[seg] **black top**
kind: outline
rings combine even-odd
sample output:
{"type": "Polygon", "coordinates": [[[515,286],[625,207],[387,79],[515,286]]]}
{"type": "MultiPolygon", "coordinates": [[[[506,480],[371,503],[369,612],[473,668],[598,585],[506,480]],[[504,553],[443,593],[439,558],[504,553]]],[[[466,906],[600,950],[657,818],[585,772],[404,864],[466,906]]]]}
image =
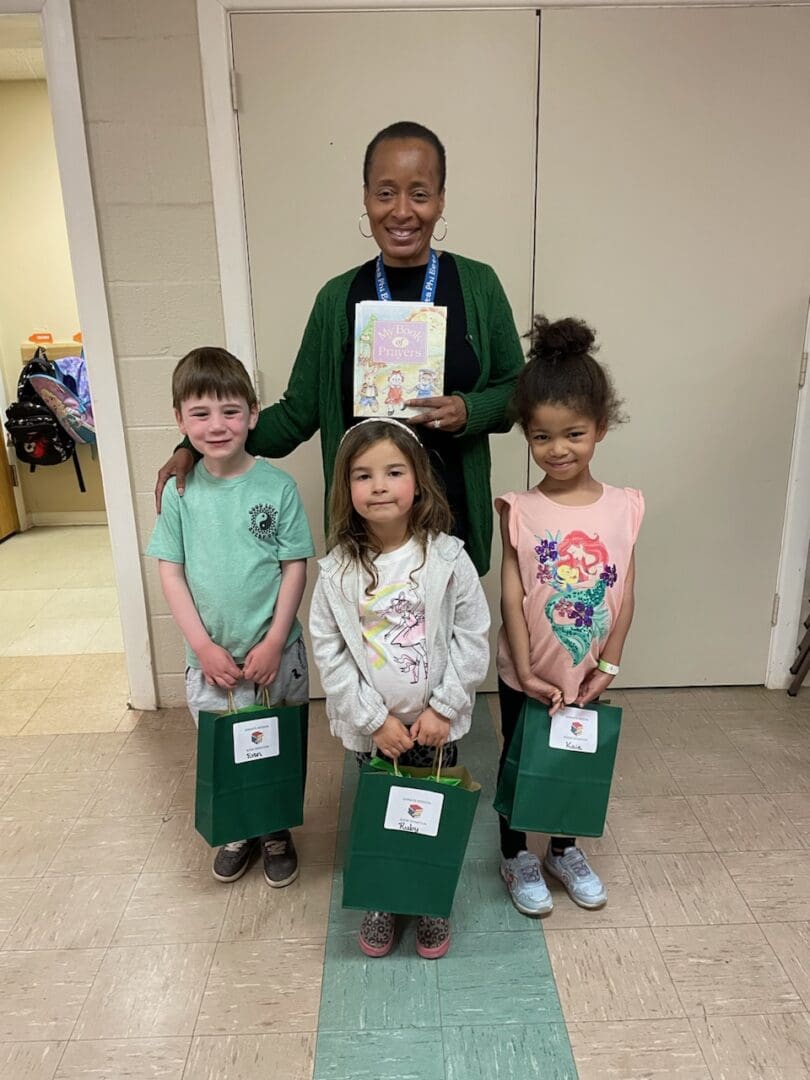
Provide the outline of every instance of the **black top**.
{"type": "MultiPolygon", "coordinates": [[[[468,339],[465,307],[457,267],[452,255],[445,252],[440,256],[438,279],[434,304],[447,307],[447,323],[443,395],[471,392],[480,374],[480,364],[468,339]]],[[[457,442],[452,434],[422,424],[414,429],[429,452],[435,473],[443,482],[459,533],[463,534],[466,523],[466,505],[460,453],[457,442]]],[[[353,410],[355,305],[363,300],[377,300],[374,259],[360,267],[350,286],[347,299],[347,315],[349,332],[342,372],[342,397],[344,420],[347,428],[357,422],[353,410]]],[[[426,269],[425,265],[410,267],[385,267],[392,299],[402,301],[418,301],[421,297],[426,269]]]]}

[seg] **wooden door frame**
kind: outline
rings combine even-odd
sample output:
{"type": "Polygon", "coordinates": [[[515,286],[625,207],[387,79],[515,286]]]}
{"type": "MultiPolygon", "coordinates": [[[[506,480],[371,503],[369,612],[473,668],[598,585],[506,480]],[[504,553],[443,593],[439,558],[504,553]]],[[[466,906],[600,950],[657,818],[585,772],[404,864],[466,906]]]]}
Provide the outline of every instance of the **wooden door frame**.
{"type": "Polygon", "coordinates": [[[122,413],[118,387],[86,139],[70,0],[0,0],[0,15],[39,14],[42,24],[43,52],[75,291],[94,400],[100,463],[108,521],[132,708],[155,709],[157,704],[145,594],[138,543],[122,413]]]}
{"type": "MultiPolygon", "coordinates": [[[[231,13],[400,11],[409,10],[528,10],[586,7],[650,7],[649,0],[555,0],[551,4],[528,0],[406,0],[395,5],[386,0],[196,0],[224,321],[227,347],[244,361],[259,386],[251,304],[246,225],[243,205],[238,132],[232,94],[238,94],[238,77],[232,77],[231,13]]],[[[777,689],[787,687],[802,620],[803,587],[810,533],[810,415],[806,385],[799,390],[780,556],[774,589],[779,598],[778,613],[771,631],[766,670],[766,687],[777,689]]],[[[711,0],[671,0],[660,7],[782,7],[773,0],[711,0]]],[[[797,376],[801,359],[797,352],[797,376]]],[[[809,6],[804,1],[790,6],[809,6]]]]}

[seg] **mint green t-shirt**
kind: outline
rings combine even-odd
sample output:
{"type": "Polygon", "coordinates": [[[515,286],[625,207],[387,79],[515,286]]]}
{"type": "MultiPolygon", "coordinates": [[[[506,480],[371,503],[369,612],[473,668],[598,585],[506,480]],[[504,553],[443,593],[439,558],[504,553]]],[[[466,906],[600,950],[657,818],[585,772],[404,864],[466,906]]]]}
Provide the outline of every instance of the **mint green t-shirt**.
{"type": "MultiPolygon", "coordinates": [[[[271,623],[280,586],[282,561],[305,559],[314,555],[312,536],[296,485],[290,476],[264,459],[257,459],[248,471],[236,477],[223,479],[212,476],[200,460],[187,478],[184,496],[178,496],[174,478],[170,479],[163,492],[162,505],[147,550],[147,555],[183,565],[189,590],[208,635],[240,664],[252,647],[265,638],[271,623]]],[[[299,638],[302,627],[296,618],[286,644],[299,638]]],[[[200,668],[199,660],[186,644],[187,665],[200,668]]]]}

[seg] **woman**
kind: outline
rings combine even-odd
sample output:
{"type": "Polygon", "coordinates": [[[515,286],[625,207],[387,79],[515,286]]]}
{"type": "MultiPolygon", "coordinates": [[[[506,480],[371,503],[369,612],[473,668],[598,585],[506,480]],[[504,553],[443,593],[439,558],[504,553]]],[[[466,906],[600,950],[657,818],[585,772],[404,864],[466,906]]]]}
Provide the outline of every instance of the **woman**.
{"type": "MultiPolygon", "coordinates": [[[[353,422],[353,393],[355,304],[366,299],[418,300],[425,298],[432,237],[437,226],[447,234],[444,217],[446,160],[444,147],[433,132],[417,123],[399,122],[380,131],[367,147],[364,163],[364,212],[360,221],[361,232],[376,241],[381,256],[328,281],[316,298],[284,396],[262,412],[246,446],[250,453],[273,458],[285,456],[320,429],[324,473],[328,489],[340,437],[353,422]],[[362,232],[365,217],[370,232],[362,232]]],[[[480,575],[489,569],[492,522],[488,434],[510,430],[507,406],[524,359],[509,304],[494,270],[484,264],[443,252],[435,265],[438,271],[432,303],[448,307],[443,395],[417,396],[404,402],[423,410],[407,422],[417,426],[445,488],[454,518],[454,533],[462,538],[480,575]]],[[[159,472],[156,493],[159,510],[161,490],[169,476],[176,475],[179,493],[194,460],[190,449],[180,447],[159,472]]]]}

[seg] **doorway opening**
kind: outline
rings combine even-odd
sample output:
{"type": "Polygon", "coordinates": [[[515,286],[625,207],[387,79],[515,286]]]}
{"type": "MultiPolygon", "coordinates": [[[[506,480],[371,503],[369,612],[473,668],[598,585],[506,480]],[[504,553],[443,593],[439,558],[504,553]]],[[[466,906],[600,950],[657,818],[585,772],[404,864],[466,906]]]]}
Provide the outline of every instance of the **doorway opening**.
{"type": "Polygon", "coordinates": [[[5,421],[7,406],[16,400],[19,374],[40,346],[69,383],[78,381],[87,340],[86,380],[92,400],[96,374],[104,409],[96,446],[92,435],[63,463],[29,469],[24,445],[18,454],[8,438],[0,454],[0,606],[4,613],[0,630],[0,694],[4,700],[0,735],[126,730],[133,718],[131,708],[154,707],[154,687],[145,634],[146,616],[140,568],[127,554],[137,546],[128,480],[120,475],[123,428],[117,396],[108,392],[114,374],[96,231],[87,227],[87,211],[92,209],[69,7],[53,3],[41,14],[0,14],[0,230],[4,237],[4,265],[0,270],[0,408],[5,421]],[[106,499],[102,466],[110,495],[106,499]],[[142,644],[133,651],[132,638],[142,644]]]}

